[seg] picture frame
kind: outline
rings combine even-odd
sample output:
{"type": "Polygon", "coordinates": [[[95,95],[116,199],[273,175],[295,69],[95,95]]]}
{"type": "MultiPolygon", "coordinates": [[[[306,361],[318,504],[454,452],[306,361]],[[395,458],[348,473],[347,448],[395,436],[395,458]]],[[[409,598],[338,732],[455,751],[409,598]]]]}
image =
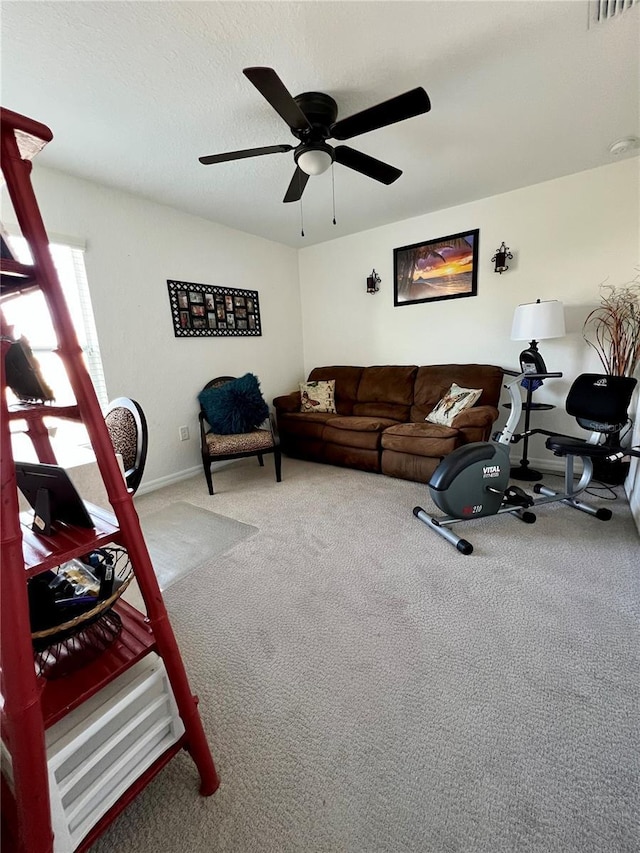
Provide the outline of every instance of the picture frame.
{"type": "Polygon", "coordinates": [[[468,297],[477,295],[479,228],[466,231],[394,249],[394,307],[468,297]]]}
{"type": "Polygon", "coordinates": [[[49,536],[59,532],[61,523],[92,529],[94,524],[84,503],[64,468],[53,464],[43,463],[15,462],[16,484],[34,511],[32,530],[36,533],[49,536]]]}
{"type": "Polygon", "coordinates": [[[172,320],[175,337],[244,336],[258,336],[262,335],[260,316],[258,291],[224,287],[174,280],[167,280],[172,320]]]}

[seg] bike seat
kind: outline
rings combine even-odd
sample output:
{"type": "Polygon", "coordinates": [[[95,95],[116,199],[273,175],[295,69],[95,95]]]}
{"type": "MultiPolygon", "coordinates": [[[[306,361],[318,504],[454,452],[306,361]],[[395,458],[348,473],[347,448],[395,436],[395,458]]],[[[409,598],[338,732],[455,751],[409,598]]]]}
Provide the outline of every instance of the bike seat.
{"type": "Polygon", "coordinates": [[[584,456],[592,458],[600,458],[609,456],[623,448],[592,444],[584,440],[578,438],[558,435],[549,437],[546,442],[546,447],[550,450],[557,456],[565,456],[569,455],[584,456]]]}

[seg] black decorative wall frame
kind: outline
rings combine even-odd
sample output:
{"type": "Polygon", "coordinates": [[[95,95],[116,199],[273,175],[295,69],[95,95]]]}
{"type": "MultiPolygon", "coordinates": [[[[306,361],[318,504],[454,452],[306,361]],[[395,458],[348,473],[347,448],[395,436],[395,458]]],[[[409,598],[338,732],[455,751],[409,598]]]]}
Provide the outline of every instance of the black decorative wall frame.
{"type": "Polygon", "coordinates": [[[175,337],[235,336],[261,336],[261,329],[258,295],[258,291],[213,286],[183,281],[167,280],[175,337]]]}
{"type": "Polygon", "coordinates": [[[479,229],[471,230],[394,249],[394,306],[398,306],[452,299],[477,295],[479,229]]]}

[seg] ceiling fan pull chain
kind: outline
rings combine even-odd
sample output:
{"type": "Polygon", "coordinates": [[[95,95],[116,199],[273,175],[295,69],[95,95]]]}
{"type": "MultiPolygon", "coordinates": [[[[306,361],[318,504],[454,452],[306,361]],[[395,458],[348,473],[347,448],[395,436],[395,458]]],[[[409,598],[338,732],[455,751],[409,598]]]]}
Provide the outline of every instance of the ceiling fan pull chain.
{"type": "Polygon", "coordinates": [[[333,208],[333,225],[336,225],[335,204],[335,191],[334,168],[334,164],[333,161],[331,165],[332,177],[332,186],[333,208]]]}
{"type": "Polygon", "coordinates": [[[302,183],[302,177],[301,170],[298,169],[297,174],[298,174],[298,178],[300,205],[301,232],[301,236],[304,237],[303,210],[302,194],[303,190],[302,183]]]}

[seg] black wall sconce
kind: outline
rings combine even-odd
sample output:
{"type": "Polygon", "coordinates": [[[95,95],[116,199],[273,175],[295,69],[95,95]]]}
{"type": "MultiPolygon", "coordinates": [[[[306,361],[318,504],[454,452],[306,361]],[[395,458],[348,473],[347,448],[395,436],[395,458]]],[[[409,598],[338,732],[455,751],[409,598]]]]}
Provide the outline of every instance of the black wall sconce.
{"type": "Polygon", "coordinates": [[[508,247],[506,247],[503,241],[500,247],[492,259],[495,264],[494,272],[501,274],[510,268],[506,264],[505,262],[514,258],[508,247]]]}
{"type": "Polygon", "coordinates": [[[371,274],[367,278],[367,293],[373,294],[379,291],[379,284],[381,283],[381,279],[374,269],[373,269],[371,274]]]}

